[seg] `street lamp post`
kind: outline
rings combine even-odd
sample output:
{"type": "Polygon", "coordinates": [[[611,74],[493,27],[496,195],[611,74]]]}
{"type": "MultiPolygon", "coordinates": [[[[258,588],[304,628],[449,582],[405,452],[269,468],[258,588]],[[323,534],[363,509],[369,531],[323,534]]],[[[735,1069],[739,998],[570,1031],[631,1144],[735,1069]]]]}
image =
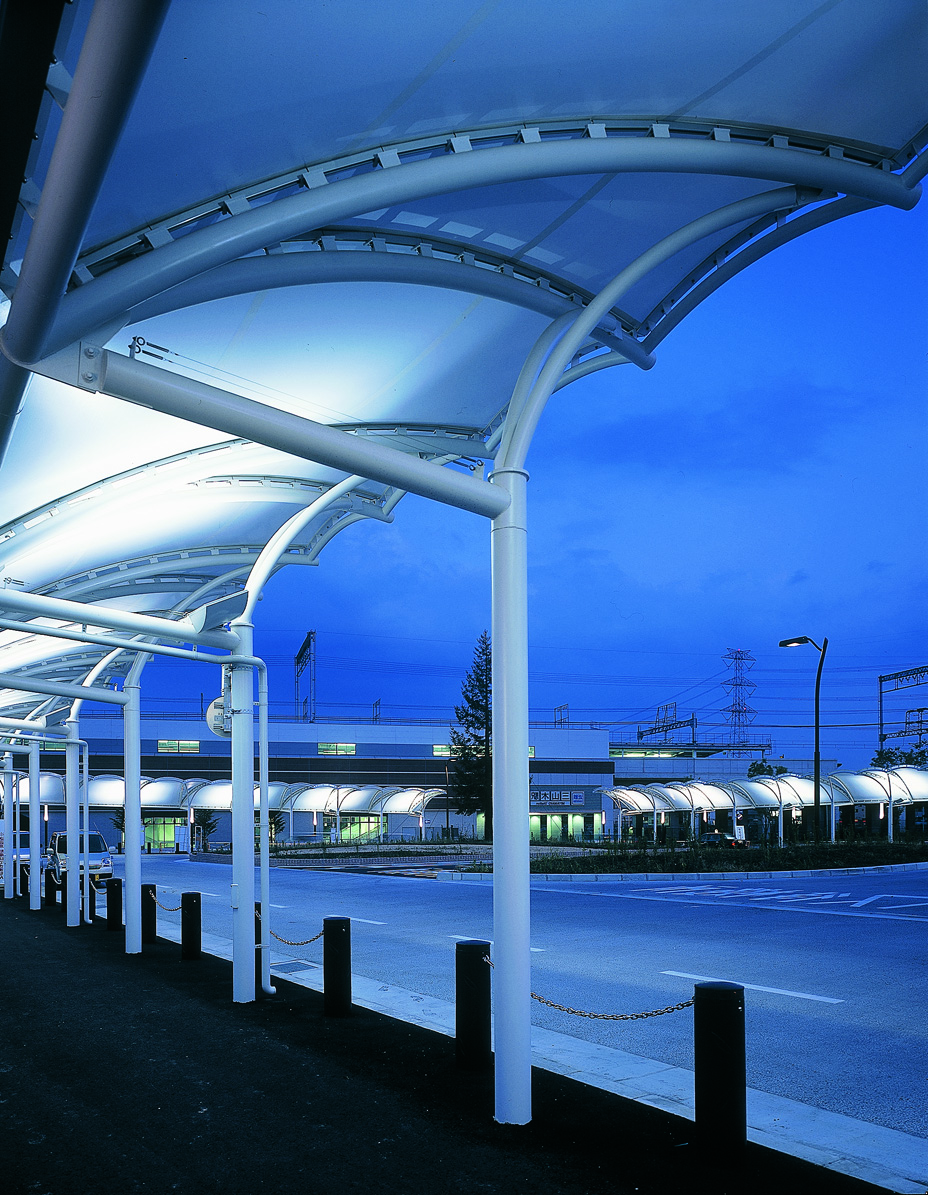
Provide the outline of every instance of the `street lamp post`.
{"type": "MultiPolygon", "coordinates": [[[[789,647],[810,644],[819,652],[819,657],[814,690],[814,748],[813,763],[814,793],[813,797],[814,819],[814,840],[817,844],[821,837],[821,772],[820,749],[820,689],[823,666],[828,644],[827,636],[823,640],[821,648],[813,639],[805,636],[780,640],[779,647],[789,647]]],[[[834,808],[832,803],[832,819],[834,816],[834,808]]]]}

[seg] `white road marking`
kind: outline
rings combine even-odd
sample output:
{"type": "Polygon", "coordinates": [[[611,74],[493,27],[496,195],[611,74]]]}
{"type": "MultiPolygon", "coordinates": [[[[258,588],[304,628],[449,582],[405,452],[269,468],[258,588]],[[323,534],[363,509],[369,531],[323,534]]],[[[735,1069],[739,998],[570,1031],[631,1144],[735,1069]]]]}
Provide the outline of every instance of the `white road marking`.
{"type": "MultiPolygon", "coordinates": [[[[693,899],[697,894],[689,890],[651,889],[639,889],[632,892],[608,892],[574,888],[562,889],[558,885],[546,884],[533,885],[533,893],[556,897],[594,897],[604,899],[654,901],[672,903],[682,903],[691,908],[700,906],[729,907],[808,914],[819,914],[868,919],[886,919],[900,921],[928,921],[928,917],[919,917],[912,914],[901,915],[892,911],[892,906],[886,911],[874,912],[835,908],[835,901],[826,906],[787,904],[781,902],[765,904],[733,900],[731,896],[724,900],[708,899],[693,899]]],[[[851,905],[850,901],[841,901],[846,905],[851,905]]]]}
{"type": "Polygon", "coordinates": [[[709,977],[670,970],[665,970],[660,973],[689,979],[700,982],[737,982],[747,989],[804,999],[814,1001],[835,1004],[844,1002],[844,1000],[811,994],[746,983],[739,981],[722,981],[715,977],[709,977]]]}
{"type": "Polygon", "coordinates": [[[383,925],[387,924],[386,922],[356,917],[352,917],[351,920],[363,923],[377,925],[383,925]]]}

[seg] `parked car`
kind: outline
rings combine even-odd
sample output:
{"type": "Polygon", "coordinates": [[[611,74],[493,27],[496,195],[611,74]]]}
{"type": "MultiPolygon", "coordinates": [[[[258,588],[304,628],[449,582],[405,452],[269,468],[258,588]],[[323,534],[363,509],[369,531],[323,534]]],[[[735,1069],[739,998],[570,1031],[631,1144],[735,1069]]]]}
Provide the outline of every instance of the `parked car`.
{"type": "MultiPolygon", "coordinates": [[[[88,857],[90,877],[99,884],[113,875],[112,855],[102,835],[92,831],[88,836],[88,857]]],[[[51,870],[57,883],[60,884],[67,871],[67,834],[58,832],[52,835],[49,843],[46,866],[51,870]]],[[[80,858],[79,871],[83,874],[83,834],[79,839],[80,858]]]]}
{"type": "Polygon", "coordinates": [[[705,832],[699,836],[698,841],[700,846],[718,847],[740,847],[745,848],[749,845],[747,839],[739,839],[728,833],[716,830],[705,832]]]}

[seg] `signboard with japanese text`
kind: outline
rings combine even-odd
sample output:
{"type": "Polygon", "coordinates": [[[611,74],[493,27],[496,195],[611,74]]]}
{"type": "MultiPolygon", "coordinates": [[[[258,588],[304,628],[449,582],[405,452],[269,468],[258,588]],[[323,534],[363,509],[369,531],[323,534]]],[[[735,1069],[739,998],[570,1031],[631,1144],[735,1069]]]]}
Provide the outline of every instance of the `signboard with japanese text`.
{"type": "Polygon", "coordinates": [[[599,785],[582,785],[559,783],[557,784],[532,784],[530,788],[530,811],[534,813],[587,812],[602,811],[602,791],[599,785]]]}

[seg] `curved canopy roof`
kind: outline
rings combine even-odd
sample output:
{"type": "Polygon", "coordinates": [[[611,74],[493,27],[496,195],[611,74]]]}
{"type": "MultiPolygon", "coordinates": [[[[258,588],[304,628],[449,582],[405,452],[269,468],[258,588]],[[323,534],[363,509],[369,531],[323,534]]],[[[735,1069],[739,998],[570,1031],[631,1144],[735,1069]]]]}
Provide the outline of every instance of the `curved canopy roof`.
{"type": "MultiPolygon", "coordinates": [[[[0,506],[0,572],[7,587],[174,615],[240,586],[273,531],[347,473],[323,454],[319,465],[272,413],[300,416],[367,442],[467,474],[506,441],[508,403],[526,356],[553,319],[576,320],[611,281],[560,383],[610,364],[650,369],[661,341],[702,299],[761,256],[824,223],[880,203],[908,210],[919,200],[928,105],[928,14],[919,0],[778,0],[762,5],[661,0],[645,9],[604,3],[525,5],[514,0],[443,4],[378,0],[363,7],[302,5],[286,0],[198,0],[198,4],[77,0],[65,13],[33,133],[6,168],[24,178],[0,282],[11,301],[0,359],[0,442],[8,444],[0,506]],[[26,376],[22,364],[36,374],[14,426],[26,376]]],[[[311,564],[334,533],[362,517],[387,518],[407,486],[356,469],[358,484],[299,531],[284,560],[311,564]]],[[[83,675],[105,652],[0,629],[0,670],[32,670],[66,679],[83,675]]],[[[21,712],[31,701],[8,690],[0,707],[21,712]]]]}
{"type": "MultiPolygon", "coordinates": [[[[812,778],[783,775],[756,779],[708,783],[694,782],[666,785],[628,786],[605,790],[615,806],[629,814],[752,809],[769,813],[778,813],[782,802],[783,809],[812,807],[814,803],[814,784],[812,778]]],[[[928,801],[928,771],[909,767],[901,767],[887,770],[871,769],[859,772],[835,773],[821,779],[821,800],[824,805],[887,804],[891,795],[894,804],[903,805],[928,801]]]]}

